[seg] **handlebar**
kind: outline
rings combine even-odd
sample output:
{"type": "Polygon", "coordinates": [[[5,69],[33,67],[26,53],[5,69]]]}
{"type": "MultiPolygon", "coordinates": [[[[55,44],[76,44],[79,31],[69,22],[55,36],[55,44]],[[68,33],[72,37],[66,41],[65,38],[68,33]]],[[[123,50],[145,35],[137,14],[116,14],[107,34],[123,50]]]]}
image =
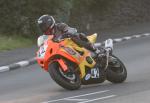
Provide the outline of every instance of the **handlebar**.
{"type": "Polygon", "coordinates": [[[109,57],[112,53],[112,48],[102,48],[104,49],[100,51],[104,51],[99,54],[98,55],[99,58],[106,58],[103,60],[106,60],[105,64],[106,62],[104,69],[105,71],[107,69],[109,62],[109,57]]]}

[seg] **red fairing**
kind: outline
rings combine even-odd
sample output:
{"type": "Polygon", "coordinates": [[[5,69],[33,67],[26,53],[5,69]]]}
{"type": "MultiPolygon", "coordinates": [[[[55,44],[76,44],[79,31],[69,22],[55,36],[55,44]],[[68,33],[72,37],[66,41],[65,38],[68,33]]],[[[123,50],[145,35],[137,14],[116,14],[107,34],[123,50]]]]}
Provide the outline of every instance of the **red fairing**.
{"type": "Polygon", "coordinates": [[[69,54],[61,50],[62,48],[60,47],[64,46],[64,41],[63,41],[59,43],[54,42],[50,39],[52,39],[52,35],[51,37],[50,35],[47,41],[46,40],[43,46],[41,46],[37,53],[37,57],[36,58],[38,63],[44,70],[48,71],[48,65],[54,61],[57,61],[60,65],[62,70],[64,71],[68,70],[68,68],[64,61],[62,60],[64,59],[52,59],[55,57],[59,55],[77,64],[79,64],[79,61],[75,58],[73,57],[69,54]]]}

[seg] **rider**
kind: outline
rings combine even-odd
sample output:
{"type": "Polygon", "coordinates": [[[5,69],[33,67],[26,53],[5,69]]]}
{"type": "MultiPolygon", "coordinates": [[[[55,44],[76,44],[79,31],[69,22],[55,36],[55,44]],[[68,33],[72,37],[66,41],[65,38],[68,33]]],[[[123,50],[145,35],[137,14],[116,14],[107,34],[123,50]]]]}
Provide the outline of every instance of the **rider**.
{"type": "Polygon", "coordinates": [[[66,38],[68,37],[70,38],[77,44],[82,47],[84,47],[89,50],[97,53],[100,52],[99,50],[95,48],[93,44],[89,42],[90,41],[86,38],[85,34],[81,33],[77,33],[77,29],[70,27],[66,24],[64,23],[55,23],[55,21],[53,17],[49,15],[43,15],[38,19],[37,23],[38,21],[38,25],[40,29],[43,33],[43,35],[41,36],[53,35],[53,39],[51,39],[55,42],[60,42],[58,41],[62,38],[66,38]]]}

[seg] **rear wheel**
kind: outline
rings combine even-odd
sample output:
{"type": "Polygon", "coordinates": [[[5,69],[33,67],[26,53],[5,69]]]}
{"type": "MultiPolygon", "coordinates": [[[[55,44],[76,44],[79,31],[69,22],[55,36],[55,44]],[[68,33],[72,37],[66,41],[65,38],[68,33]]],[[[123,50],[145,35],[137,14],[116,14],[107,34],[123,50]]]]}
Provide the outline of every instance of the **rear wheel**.
{"type": "Polygon", "coordinates": [[[107,67],[106,74],[107,80],[113,83],[121,83],[125,81],[127,77],[127,72],[126,68],[120,59],[113,55],[113,56],[110,57],[111,61],[109,64],[108,69],[107,67]]]}
{"type": "Polygon", "coordinates": [[[81,84],[80,77],[77,71],[75,71],[75,70],[72,66],[68,66],[69,69],[70,70],[65,73],[63,72],[58,62],[54,62],[49,65],[49,70],[48,70],[50,75],[55,82],[64,88],[70,90],[75,90],[80,88],[81,84]]]}

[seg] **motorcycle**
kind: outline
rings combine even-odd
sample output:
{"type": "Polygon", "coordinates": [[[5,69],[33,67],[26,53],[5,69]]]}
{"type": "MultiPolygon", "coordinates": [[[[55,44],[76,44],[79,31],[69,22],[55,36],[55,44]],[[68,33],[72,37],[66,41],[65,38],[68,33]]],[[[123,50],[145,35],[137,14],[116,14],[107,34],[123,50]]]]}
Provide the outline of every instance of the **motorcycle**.
{"type": "Polygon", "coordinates": [[[125,81],[127,77],[127,71],[125,66],[119,58],[113,55],[112,50],[113,52],[113,40],[111,39],[106,40],[104,44],[106,44],[104,46],[98,45],[96,43],[97,34],[95,32],[95,34],[88,36],[87,35],[88,40],[92,43],[94,43],[96,48],[101,51],[99,54],[94,53],[84,48],[79,46],[75,43],[69,38],[60,39],[60,41],[58,42],[53,42],[52,40],[52,36],[48,36],[47,40],[38,39],[39,49],[37,53],[36,59],[38,63],[45,71],[49,72],[50,75],[53,80],[62,87],[69,90],[74,90],[79,89],[81,85],[86,85],[91,84],[102,83],[106,80],[107,80],[113,83],[121,83],[125,81]]]}

